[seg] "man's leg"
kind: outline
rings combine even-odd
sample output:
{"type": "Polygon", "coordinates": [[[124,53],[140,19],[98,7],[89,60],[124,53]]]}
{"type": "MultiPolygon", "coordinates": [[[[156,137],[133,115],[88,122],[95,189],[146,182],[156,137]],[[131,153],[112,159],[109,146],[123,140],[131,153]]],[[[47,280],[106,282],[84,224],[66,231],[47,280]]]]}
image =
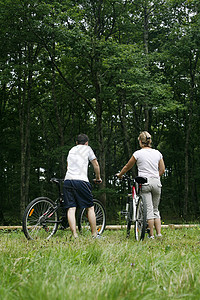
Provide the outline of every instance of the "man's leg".
{"type": "Polygon", "coordinates": [[[68,209],[67,215],[70,228],[74,237],[77,238],[78,236],[76,230],[76,219],[75,217],[76,207],[72,207],[68,209]]]}
{"type": "Polygon", "coordinates": [[[96,218],[94,210],[94,206],[90,207],[88,209],[88,219],[90,224],[92,236],[96,237],[97,236],[96,225],[96,218]]]}

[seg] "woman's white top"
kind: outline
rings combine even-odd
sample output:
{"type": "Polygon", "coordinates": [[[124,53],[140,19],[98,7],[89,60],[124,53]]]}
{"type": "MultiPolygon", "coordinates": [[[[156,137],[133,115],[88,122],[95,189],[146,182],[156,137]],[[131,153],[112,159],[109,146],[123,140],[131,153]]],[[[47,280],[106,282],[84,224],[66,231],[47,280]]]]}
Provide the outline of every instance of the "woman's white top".
{"type": "Polygon", "coordinates": [[[136,159],[136,163],[138,168],[138,176],[150,178],[150,177],[154,177],[159,178],[159,167],[158,169],[159,162],[163,157],[161,153],[157,150],[150,148],[143,148],[139,150],[138,150],[133,153],[134,158],[136,159]]]}

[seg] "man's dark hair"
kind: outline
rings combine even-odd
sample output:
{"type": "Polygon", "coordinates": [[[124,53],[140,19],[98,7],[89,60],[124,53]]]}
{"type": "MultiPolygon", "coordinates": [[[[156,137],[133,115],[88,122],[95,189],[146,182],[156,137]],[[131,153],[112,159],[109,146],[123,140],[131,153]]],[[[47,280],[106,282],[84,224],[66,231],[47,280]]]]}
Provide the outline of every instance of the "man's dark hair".
{"type": "Polygon", "coordinates": [[[77,141],[77,145],[78,144],[84,145],[88,140],[89,142],[89,139],[87,135],[85,134],[79,134],[76,140],[77,141]]]}

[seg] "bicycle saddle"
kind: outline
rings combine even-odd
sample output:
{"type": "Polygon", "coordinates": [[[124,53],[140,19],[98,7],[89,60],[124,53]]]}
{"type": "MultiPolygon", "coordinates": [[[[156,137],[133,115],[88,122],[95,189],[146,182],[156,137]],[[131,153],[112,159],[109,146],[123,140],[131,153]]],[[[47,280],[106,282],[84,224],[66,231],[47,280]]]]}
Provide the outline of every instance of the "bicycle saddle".
{"type": "Polygon", "coordinates": [[[138,176],[135,178],[135,180],[138,184],[142,184],[147,183],[147,178],[138,176]]]}

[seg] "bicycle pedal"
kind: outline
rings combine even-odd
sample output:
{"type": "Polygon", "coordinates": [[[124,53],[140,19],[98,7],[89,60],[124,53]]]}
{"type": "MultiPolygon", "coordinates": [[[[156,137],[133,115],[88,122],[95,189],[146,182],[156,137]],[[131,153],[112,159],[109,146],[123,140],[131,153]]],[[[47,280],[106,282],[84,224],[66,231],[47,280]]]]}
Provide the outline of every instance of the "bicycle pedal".
{"type": "Polygon", "coordinates": [[[67,229],[63,226],[61,224],[58,230],[64,230],[67,229]]]}
{"type": "Polygon", "coordinates": [[[64,205],[64,200],[60,200],[60,206],[63,207],[64,205]]]}
{"type": "Polygon", "coordinates": [[[69,225],[68,221],[66,217],[63,217],[61,221],[61,227],[63,227],[65,229],[69,227],[69,225]]]}

